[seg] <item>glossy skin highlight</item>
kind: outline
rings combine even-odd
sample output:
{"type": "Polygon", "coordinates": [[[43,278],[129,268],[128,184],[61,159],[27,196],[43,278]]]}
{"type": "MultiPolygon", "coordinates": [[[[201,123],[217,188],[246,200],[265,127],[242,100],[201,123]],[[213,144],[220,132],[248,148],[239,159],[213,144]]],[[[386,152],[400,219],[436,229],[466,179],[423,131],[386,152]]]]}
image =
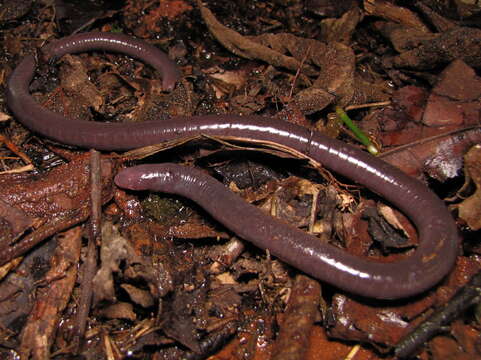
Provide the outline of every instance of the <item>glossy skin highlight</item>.
{"type": "MultiPolygon", "coordinates": [[[[115,180],[118,186],[129,189],[158,191],[176,194],[190,198],[204,208],[216,219],[236,234],[260,247],[269,249],[272,254],[293,266],[317,278],[347,291],[364,296],[385,299],[403,298],[423,292],[441,280],[453,266],[457,255],[459,240],[456,225],[443,202],[421,183],[392,166],[354,147],[293,124],[259,116],[241,116],[229,115],[185,117],[174,117],[167,121],[155,121],[131,124],[111,124],[69,120],[40,106],[31,96],[28,88],[35,71],[34,57],[26,56],[9,77],[7,88],[7,103],[17,119],[32,130],[61,143],[100,150],[126,150],[174,139],[198,135],[233,136],[242,139],[274,142],[302,152],[326,167],[363,185],[382,196],[403,211],[415,224],[419,233],[420,245],[409,257],[396,263],[382,264],[352,256],[340,249],[321,242],[318,238],[304,233],[268,216],[239,198],[219,183],[199,171],[172,164],[138,166],[120,171],[115,180]]],[[[104,50],[128,54],[153,66],[162,74],[164,87],[171,90],[179,76],[178,68],[159,50],[141,41],[123,35],[96,33],[86,33],[65,38],[48,45],[44,53],[47,58],[55,58],[67,53],[94,50],[104,50]]]]}

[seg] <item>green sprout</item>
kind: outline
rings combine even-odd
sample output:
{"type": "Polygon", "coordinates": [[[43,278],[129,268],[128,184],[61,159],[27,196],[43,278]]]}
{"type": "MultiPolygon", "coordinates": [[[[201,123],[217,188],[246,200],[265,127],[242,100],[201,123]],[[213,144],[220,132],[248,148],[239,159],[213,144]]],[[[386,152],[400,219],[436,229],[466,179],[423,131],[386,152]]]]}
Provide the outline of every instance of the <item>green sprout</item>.
{"type": "Polygon", "coordinates": [[[378,155],[379,151],[377,147],[373,144],[368,136],[353,122],[342,108],[336,106],[336,113],[338,117],[354,134],[361,143],[367,148],[368,152],[374,155],[378,155]]]}

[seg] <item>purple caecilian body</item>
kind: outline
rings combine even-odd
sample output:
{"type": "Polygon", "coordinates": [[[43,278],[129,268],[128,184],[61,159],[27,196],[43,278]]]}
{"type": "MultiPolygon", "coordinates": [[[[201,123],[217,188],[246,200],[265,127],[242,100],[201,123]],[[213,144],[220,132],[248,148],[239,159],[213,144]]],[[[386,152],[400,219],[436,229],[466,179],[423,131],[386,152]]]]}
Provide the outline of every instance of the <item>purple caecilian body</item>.
{"type": "MultiPolygon", "coordinates": [[[[444,203],[423,184],[385,162],[349,145],[294,124],[259,116],[212,115],[188,117],[173,117],[166,121],[153,121],[131,124],[111,124],[68,120],[68,127],[64,117],[48,110],[36,102],[29,93],[29,85],[35,73],[36,64],[33,56],[26,56],[9,77],[7,88],[7,102],[15,117],[30,129],[51,139],[65,144],[108,151],[132,149],[178,138],[200,135],[231,136],[241,139],[273,142],[296,150],[307,155],[330,169],[359,183],[388,200],[410,218],[419,233],[420,245],[410,256],[398,262],[385,264],[373,262],[353,256],[312,236],[270,217],[233,194],[221,184],[197,170],[173,164],[141,165],[123,170],[114,178],[118,186],[134,190],[147,190],[173,193],[190,198],[208,211],[213,217],[236,234],[262,248],[268,248],[272,254],[293,266],[318,279],[350,292],[364,296],[385,299],[403,298],[423,292],[441,280],[453,266],[457,256],[459,239],[456,225],[444,203]]],[[[116,52],[129,55],[151,65],[160,72],[165,90],[172,89],[181,74],[176,66],[163,52],[143,41],[123,35],[107,33],[85,33],[63,38],[48,45],[41,50],[47,58],[57,58],[65,54],[96,50],[116,52]]]]}

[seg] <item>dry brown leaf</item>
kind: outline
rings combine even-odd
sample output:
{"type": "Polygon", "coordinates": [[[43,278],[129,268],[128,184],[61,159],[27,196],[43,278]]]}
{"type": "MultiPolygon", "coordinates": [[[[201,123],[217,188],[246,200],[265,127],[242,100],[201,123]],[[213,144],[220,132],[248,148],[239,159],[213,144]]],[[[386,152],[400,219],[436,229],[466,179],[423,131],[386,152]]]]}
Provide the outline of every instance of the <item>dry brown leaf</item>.
{"type": "Polygon", "coordinates": [[[481,145],[476,145],[464,156],[465,166],[465,173],[466,179],[470,179],[476,186],[476,190],[473,194],[458,205],[459,217],[464,220],[473,231],[481,229],[481,155],[481,145]]]}
{"type": "Polygon", "coordinates": [[[325,19],[321,21],[321,33],[323,36],[322,40],[328,42],[339,42],[348,45],[351,43],[351,37],[356,28],[358,24],[363,18],[363,14],[358,7],[354,7],[348,11],[343,14],[340,18],[331,18],[325,19]]]}
{"type": "Polygon", "coordinates": [[[424,24],[420,18],[413,12],[407,8],[398,6],[387,1],[383,0],[364,0],[364,9],[368,14],[386,19],[405,26],[415,28],[421,30],[425,32],[429,32],[429,30],[424,24]]]}
{"type": "Polygon", "coordinates": [[[103,104],[103,99],[99,91],[89,77],[87,68],[79,58],[71,56],[65,56],[65,62],[67,63],[68,67],[62,71],[60,77],[62,80],[61,84],[64,90],[70,94],[76,94],[82,100],[77,100],[82,104],[86,103],[91,107],[98,111],[103,104]]]}
{"type": "Polygon", "coordinates": [[[102,227],[102,245],[100,253],[101,263],[101,267],[93,279],[95,299],[94,297],[94,303],[97,303],[102,300],[115,301],[116,299],[114,285],[114,276],[113,274],[119,271],[119,263],[124,260],[127,259],[131,260],[137,257],[133,248],[130,244],[128,240],[121,236],[116,227],[114,227],[112,223],[106,222],[102,227]]]}
{"type": "Polygon", "coordinates": [[[131,300],[137,304],[138,304],[145,308],[148,308],[154,305],[154,300],[150,292],[145,290],[139,289],[139,288],[129,284],[122,284],[121,286],[128,294],[131,300]]]}
{"type": "Polygon", "coordinates": [[[115,304],[110,305],[99,312],[101,316],[110,319],[124,319],[132,321],[135,321],[137,318],[133,308],[132,304],[124,302],[120,302],[115,304]]]}
{"type": "Polygon", "coordinates": [[[396,229],[402,231],[403,235],[409,238],[409,234],[404,227],[393,208],[390,207],[383,204],[377,204],[377,209],[380,215],[382,215],[385,220],[392,226],[396,229]]]}
{"type": "Polygon", "coordinates": [[[317,77],[311,87],[321,89],[324,93],[317,97],[321,101],[311,101],[312,91],[308,88],[298,93],[294,99],[298,103],[303,104],[302,109],[308,114],[322,109],[334,101],[343,106],[351,102],[357,89],[355,85],[355,57],[351,48],[339,42],[324,43],[316,40],[301,38],[288,33],[274,34],[270,33],[252,37],[244,36],[222,25],[215,17],[212,12],[199,2],[201,13],[210,31],[218,41],[234,54],[249,59],[258,59],[266,62],[276,67],[282,67],[296,72],[301,69],[300,76],[312,76],[317,77]],[[307,95],[307,99],[302,98],[307,95]]]}
{"type": "Polygon", "coordinates": [[[201,0],[197,1],[201,14],[210,31],[223,46],[236,55],[249,59],[260,59],[275,66],[283,67],[291,70],[296,71],[301,67],[301,63],[293,57],[286,56],[279,52],[268,48],[243,36],[237,32],[228,28],[220,23],[209,9],[202,5],[201,0]]]}

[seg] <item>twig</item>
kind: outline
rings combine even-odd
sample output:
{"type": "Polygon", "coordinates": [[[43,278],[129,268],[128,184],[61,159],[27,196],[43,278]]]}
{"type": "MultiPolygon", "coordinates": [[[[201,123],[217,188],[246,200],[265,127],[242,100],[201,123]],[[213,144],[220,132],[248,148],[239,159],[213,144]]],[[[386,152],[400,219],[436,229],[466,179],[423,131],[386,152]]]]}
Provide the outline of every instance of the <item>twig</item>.
{"type": "Polygon", "coordinates": [[[18,168],[2,171],[1,170],[0,175],[9,174],[16,174],[34,170],[35,169],[33,165],[31,164],[27,164],[29,165],[22,166],[18,168]]]}
{"type": "Polygon", "coordinates": [[[16,145],[12,142],[6,137],[4,135],[0,134],[0,141],[4,143],[6,147],[14,153],[18,155],[26,164],[31,164],[32,162],[30,158],[16,145]]]}
{"type": "Polygon", "coordinates": [[[358,344],[354,346],[353,346],[351,350],[344,360],[350,360],[354,359],[354,358],[361,348],[359,344],[358,344]]]}
{"type": "Polygon", "coordinates": [[[71,211],[63,217],[56,218],[47,224],[37,229],[32,233],[26,236],[18,243],[12,246],[4,246],[0,247],[0,266],[5,264],[18,257],[24,254],[32,248],[47,238],[59,232],[67,229],[85,220],[88,216],[88,209],[84,207],[71,211]]]}
{"type": "Polygon", "coordinates": [[[367,108],[382,106],[387,106],[391,104],[391,101],[384,101],[382,102],[378,102],[368,103],[356,105],[350,105],[345,107],[345,110],[348,111],[356,109],[360,109],[367,108]]]}
{"type": "Polygon", "coordinates": [[[81,283],[81,290],[77,312],[77,316],[74,334],[74,338],[75,352],[78,353],[82,340],[84,337],[88,316],[92,301],[92,283],[97,267],[97,260],[96,243],[100,241],[101,233],[101,216],[102,194],[101,171],[101,166],[100,153],[95,150],[90,150],[90,168],[91,190],[91,213],[89,225],[89,236],[87,252],[84,268],[83,277],[81,283]]]}
{"type": "Polygon", "coordinates": [[[4,143],[7,148],[14,153],[23,160],[26,165],[19,168],[6,170],[1,172],[0,173],[1,174],[16,173],[20,173],[30,171],[34,169],[34,167],[30,158],[15,144],[6,137],[4,135],[0,134],[0,142],[4,143]]]}
{"type": "Polygon", "coordinates": [[[481,297],[481,271],[472,277],[468,284],[458,291],[450,301],[434,313],[414,330],[403,338],[397,345],[394,351],[397,358],[405,358],[411,355],[415,350],[440,332],[444,331],[444,327],[450,323],[471,306],[479,302],[481,297]]]}
{"type": "Polygon", "coordinates": [[[453,130],[449,131],[429,137],[424,138],[402,145],[379,154],[379,157],[385,157],[394,153],[400,152],[406,149],[415,147],[415,146],[435,141],[442,138],[447,137],[477,129],[481,129],[481,125],[472,126],[453,130]]]}
{"type": "Polygon", "coordinates": [[[304,359],[309,346],[310,333],[315,320],[321,293],[320,286],[318,282],[304,275],[298,275],[295,280],[286,310],[284,319],[280,327],[279,335],[272,352],[271,360],[299,360],[304,359]]]}
{"type": "Polygon", "coordinates": [[[311,49],[312,47],[312,43],[308,48],[303,58],[302,59],[300,64],[293,79],[291,88],[289,94],[288,98],[291,99],[292,97],[296,82],[300,75],[305,62],[310,54],[311,49]]]}

